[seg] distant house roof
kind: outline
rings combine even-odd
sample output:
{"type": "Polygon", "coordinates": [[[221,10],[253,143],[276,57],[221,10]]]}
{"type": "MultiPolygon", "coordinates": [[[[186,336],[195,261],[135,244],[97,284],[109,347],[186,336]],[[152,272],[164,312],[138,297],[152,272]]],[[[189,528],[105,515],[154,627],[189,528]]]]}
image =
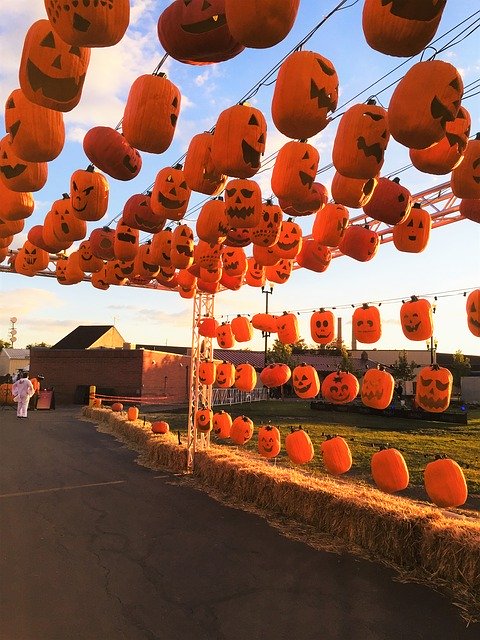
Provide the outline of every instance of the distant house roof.
{"type": "Polygon", "coordinates": [[[90,347],[109,331],[113,328],[113,325],[90,325],[86,326],[79,326],[57,343],[50,348],[54,349],[86,349],[90,347]]]}
{"type": "Polygon", "coordinates": [[[170,353],[182,355],[190,355],[191,347],[172,346],[162,345],[138,344],[136,346],[137,349],[143,349],[149,351],[156,351],[166,353],[170,353]]]}
{"type": "Polygon", "coordinates": [[[30,355],[30,351],[31,350],[27,349],[4,348],[3,351],[7,356],[10,359],[29,359],[30,355]]]}

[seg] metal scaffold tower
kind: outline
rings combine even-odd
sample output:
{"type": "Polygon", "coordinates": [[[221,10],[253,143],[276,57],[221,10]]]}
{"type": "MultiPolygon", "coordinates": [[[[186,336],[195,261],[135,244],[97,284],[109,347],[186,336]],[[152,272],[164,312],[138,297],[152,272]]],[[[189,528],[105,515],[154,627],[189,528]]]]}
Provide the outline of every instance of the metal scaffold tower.
{"type": "Polygon", "coordinates": [[[193,300],[192,336],[189,393],[188,433],[187,446],[187,472],[193,472],[195,454],[198,444],[204,447],[208,446],[210,438],[208,434],[198,434],[195,421],[195,416],[198,409],[204,407],[211,408],[212,396],[212,386],[203,385],[199,379],[199,367],[201,362],[213,361],[213,345],[212,338],[200,335],[199,330],[200,319],[207,317],[214,318],[214,295],[202,292],[197,292],[193,300]]]}

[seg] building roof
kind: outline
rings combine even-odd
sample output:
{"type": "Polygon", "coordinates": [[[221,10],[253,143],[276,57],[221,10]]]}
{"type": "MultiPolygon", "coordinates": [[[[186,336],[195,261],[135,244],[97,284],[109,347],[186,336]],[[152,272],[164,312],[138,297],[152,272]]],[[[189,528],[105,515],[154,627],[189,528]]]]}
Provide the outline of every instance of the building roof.
{"type": "Polygon", "coordinates": [[[90,325],[86,326],[79,326],[57,343],[50,348],[54,349],[86,349],[90,347],[110,330],[115,327],[112,325],[90,325]]]}
{"type": "Polygon", "coordinates": [[[10,359],[27,359],[27,361],[30,357],[30,350],[28,349],[5,348],[4,348],[3,351],[7,356],[10,359]]]}

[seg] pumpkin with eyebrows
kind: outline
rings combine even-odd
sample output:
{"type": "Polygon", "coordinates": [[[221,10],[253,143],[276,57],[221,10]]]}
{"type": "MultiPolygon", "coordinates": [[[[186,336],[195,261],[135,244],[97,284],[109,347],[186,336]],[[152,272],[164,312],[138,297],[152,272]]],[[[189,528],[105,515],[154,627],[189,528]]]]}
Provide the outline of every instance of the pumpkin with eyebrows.
{"type": "Polygon", "coordinates": [[[271,185],[273,193],[279,198],[291,202],[301,202],[308,199],[314,183],[320,159],[320,155],[316,148],[304,141],[291,141],[282,146],[276,158],[271,177],[271,185]]]}

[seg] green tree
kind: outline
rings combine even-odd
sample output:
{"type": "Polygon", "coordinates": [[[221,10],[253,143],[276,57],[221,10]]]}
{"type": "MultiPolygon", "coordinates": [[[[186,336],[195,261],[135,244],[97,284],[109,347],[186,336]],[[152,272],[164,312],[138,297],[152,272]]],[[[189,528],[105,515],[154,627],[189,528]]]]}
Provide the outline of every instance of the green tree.
{"type": "Polygon", "coordinates": [[[52,346],[44,342],[39,342],[37,343],[32,343],[27,345],[26,348],[29,349],[35,347],[41,347],[48,348],[52,346]]]}
{"type": "Polygon", "coordinates": [[[396,361],[391,366],[391,370],[393,377],[397,380],[401,380],[405,381],[414,379],[416,375],[415,370],[419,365],[413,361],[408,362],[406,350],[403,350],[398,353],[398,357],[396,361]]]}
{"type": "Polygon", "coordinates": [[[5,341],[7,340],[0,339],[0,350],[4,348],[9,348],[11,343],[9,342],[11,341],[5,341]]]}
{"type": "Polygon", "coordinates": [[[267,363],[273,363],[277,362],[286,364],[292,368],[296,365],[295,361],[292,355],[292,345],[287,345],[283,344],[279,339],[275,339],[271,347],[267,352],[267,363]]]}
{"type": "Polygon", "coordinates": [[[470,359],[463,354],[461,350],[457,350],[453,355],[453,364],[449,368],[453,376],[453,383],[456,387],[460,385],[461,377],[467,376],[471,369],[470,359]]]}
{"type": "Polygon", "coordinates": [[[356,368],[351,358],[348,350],[343,343],[339,351],[339,356],[340,354],[342,359],[341,362],[340,367],[342,371],[346,371],[351,373],[358,377],[360,376],[359,372],[356,368]]]}

